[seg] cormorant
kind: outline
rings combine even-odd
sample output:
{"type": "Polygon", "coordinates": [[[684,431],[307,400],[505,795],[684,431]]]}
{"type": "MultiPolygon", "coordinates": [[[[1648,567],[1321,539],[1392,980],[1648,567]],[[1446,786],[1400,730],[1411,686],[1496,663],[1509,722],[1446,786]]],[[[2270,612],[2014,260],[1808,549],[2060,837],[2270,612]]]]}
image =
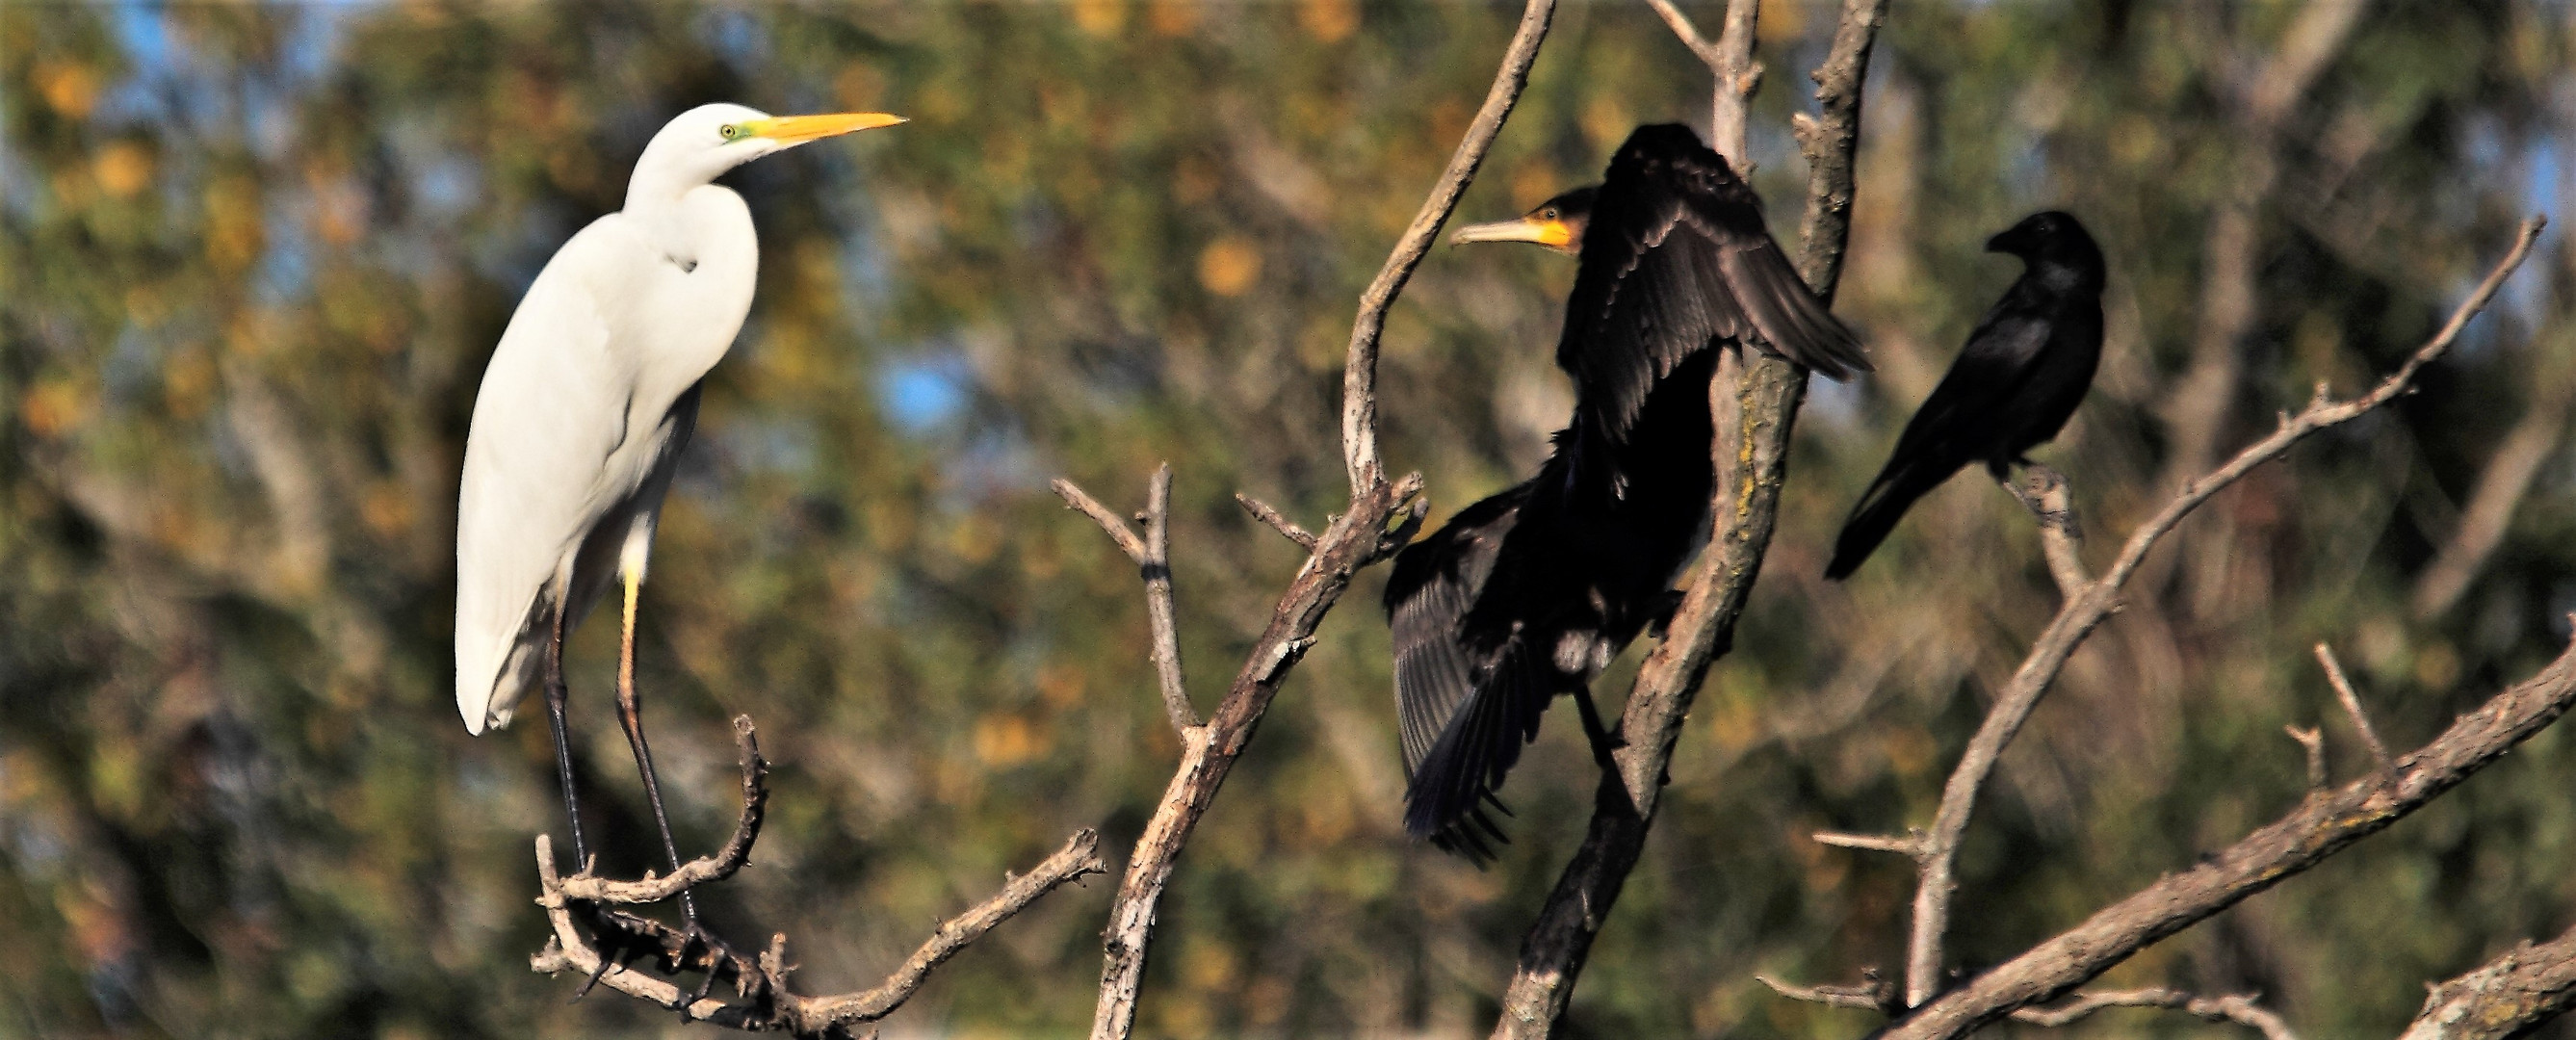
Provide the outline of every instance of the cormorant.
{"type": "Polygon", "coordinates": [[[1461,229],[1454,241],[1525,241],[1576,255],[1580,262],[1556,359],[1575,381],[1575,413],[1536,477],[1459,511],[1443,528],[1399,553],[1387,588],[1404,756],[1409,776],[1405,828],[1447,850],[1481,861],[1503,835],[1484,811],[1556,694],[1575,694],[1597,756],[1607,759],[1608,737],[1588,696],[1588,683],[1645,627],[1670,613],[1673,577],[1705,535],[1714,474],[1709,393],[1719,346],[1745,343],[1837,378],[1870,368],[1855,339],[1805,286],[1766,229],[1757,196],[1686,127],[1640,127],[1614,155],[1602,184],[1559,194],[1518,220],[1461,229]]]}
{"type": "Polygon", "coordinates": [[[2026,270],[1979,322],[1956,361],[1903,430],[1888,462],[1855,506],[1840,533],[1825,576],[1839,580],[1851,574],[1885,538],[1911,504],[1969,464],[1982,462],[1999,481],[2013,464],[2029,465],[2024,453],[2057,435],[2087,392],[2098,365],[2104,332],[2100,296],[2106,281],[2105,260],[2094,240],[2074,217],[2061,211],[2034,213],[1988,241],[1987,250],[2020,256],[2026,270]]]}

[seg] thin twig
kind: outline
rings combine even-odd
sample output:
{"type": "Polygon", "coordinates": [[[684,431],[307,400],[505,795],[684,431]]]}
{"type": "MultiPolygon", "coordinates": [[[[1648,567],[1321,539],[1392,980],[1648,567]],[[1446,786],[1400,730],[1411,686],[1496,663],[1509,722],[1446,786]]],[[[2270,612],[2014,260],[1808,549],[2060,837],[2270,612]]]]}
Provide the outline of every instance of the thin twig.
{"type": "Polygon", "coordinates": [[[1832,832],[1818,832],[1812,835],[1813,840],[1824,845],[1862,850],[1893,853],[1913,858],[1920,857],[1924,851],[1924,838],[1919,832],[1904,836],[1878,835],[1832,832]]]}
{"type": "Polygon", "coordinates": [[[2408,391],[2419,369],[2444,355],[2470,320],[2481,312],[2528,254],[2546,220],[2537,216],[2524,223],[2512,247],[2437,333],[2371,391],[2350,401],[2332,402],[2321,385],[2313,402],[2296,416],[2285,416],[2279,428],[2204,477],[2191,481],[2157,513],[2133,532],[2114,563],[2103,576],[2066,601],[1997,698],[1945,786],[1918,881],[1907,960],[1907,1001],[1919,1007],[1937,988],[1955,878],[1955,859],[1981,787],[2001,755],[2077,647],[2118,605],[2120,590],[2161,538],[2208,498],[2316,432],[2358,418],[2408,391]]]}
{"type": "Polygon", "coordinates": [[[1207,724],[1182,731],[1182,758],[1131,854],[1103,935],[1104,964],[1092,1033],[1093,1040],[1124,1040],[1131,1035],[1159,901],[1186,843],[1250,739],[1290,669],[1313,644],[1315,631],[1361,568],[1389,557],[1415,534],[1427,512],[1419,473],[1391,482],[1385,478],[1378,450],[1375,384],[1379,345],[1388,311],[1445,224],[1524,88],[1555,9],[1554,0],[1529,0],[1483,103],[1417,215],[1361,298],[1343,375],[1342,445],[1352,493],[1349,508],[1316,537],[1309,558],[1275,605],[1272,616],[1207,724]]]}
{"type": "Polygon", "coordinates": [[[1147,508],[1144,514],[1146,558],[1140,563],[1147,591],[1147,602],[1152,641],[1152,659],[1169,719],[1176,731],[1184,733],[1201,725],[1186,690],[1181,662],[1170,560],[1169,514],[1172,471],[1167,462],[1159,466],[1149,483],[1147,508]]]}
{"type": "Polygon", "coordinates": [[[734,718],[741,783],[741,806],[735,830],[725,845],[712,855],[692,860],[667,876],[656,877],[649,869],[640,881],[622,881],[599,877],[586,870],[562,879],[561,889],[566,898],[588,902],[627,905],[649,904],[669,899],[692,887],[728,878],[746,864],[765,817],[767,761],[760,755],[753,721],[747,715],[734,718]]]}
{"type": "Polygon", "coordinates": [[[1301,547],[1311,552],[1317,545],[1316,536],[1289,520],[1277,510],[1265,502],[1237,492],[1234,497],[1240,506],[1255,519],[1272,528],[1301,547]]]}
{"type": "Polygon", "coordinates": [[[2209,1021],[2231,1021],[2257,1030],[2268,1040],[2297,1040],[2296,1034],[2280,1015],[2260,1006],[2252,993],[2209,998],[2163,987],[2133,990],[2078,993],[2069,1003],[2049,1008],[2024,1008],[2012,1014],[2013,1021],[2046,1027],[2060,1027],[2072,1024],[2102,1010],[2114,1008],[2151,1008],[2183,1011],[2209,1021]]]}
{"type": "Polygon", "coordinates": [[[1146,543],[1124,519],[1067,479],[1057,477],[1049,485],[1068,505],[1090,517],[1111,539],[1118,548],[1140,566],[1145,566],[1153,556],[1146,543]]]}
{"type": "Polygon", "coordinates": [[[2081,560],[2081,530],[2071,499],[2071,487],[2066,477],[2048,466],[2034,464],[2026,468],[2027,481],[2016,481],[2007,476],[1999,481],[2033,515],[2041,538],[2044,558],[2063,598],[2071,599],[2092,581],[2081,560]]]}
{"type": "Polygon", "coordinates": [[[2314,653],[2320,662],[2346,713],[2371,753],[2375,767],[2384,769],[2391,763],[2390,754],[2369,720],[2355,688],[2328,644],[2321,642],[2314,646],[2314,653]]]}
{"type": "Polygon", "coordinates": [[[1669,0],[1647,0],[1648,5],[1662,18],[1675,36],[1689,49],[1713,70],[1723,67],[1723,59],[1717,44],[1704,38],[1685,14],[1669,0]]]}
{"type": "Polygon", "coordinates": [[[1355,502],[1385,480],[1377,442],[1376,362],[1387,313],[1416,267],[1431,248],[1523,90],[1555,11],[1555,0],[1529,0],[1492,85],[1443,174],[1384,264],[1362,295],[1349,344],[1344,379],[1342,438],[1351,493],[1355,502]]]}
{"type": "Polygon", "coordinates": [[[2283,728],[2286,735],[2302,745],[2305,752],[2307,785],[2310,790],[2320,790],[2326,787],[2329,781],[2325,747],[2321,727],[2301,727],[2294,724],[2285,724],[2283,728]]]}
{"type": "Polygon", "coordinates": [[[1893,1014],[1903,1008],[1897,1002],[1897,988],[1892,981],[1879,977],[1875,968],[1864,973],[1865,982],[1854,986],[1818,985],[1810,986],[1788,983],[1766,975],[1755,974],[1755,979],[1783,998],[1840,1008],[1878,1011],[1884,1014],[1893,1014]]]}
{"type": "Polygon", "coordinates": [[[713,1024],[750,1031],[783,1030],[802,1036],[846,1036],[846,1026],[878,1020],[906,1001],[933,968],[1050,890],[1085,875],[1105,872],[1093,830],[1082,830],[1028,875],[1007,879],[1002,892],[945,924],[881,986],[863,993],[810,997],[796,995],[785,988],[784,934],[773,936],[769,954],[754,960],[700,929],[685,931],[610,907],[668,900],[692,885],[724,880],[747,863],[765,817],[767,764],[758,749],[755,728],[747,715],[735,718],[742,805],[734,835],[717,854],[687,863],[668,877],[623,882],[583,873],[565,877],[557,871],[550,835],[538,835],[535,845],[541,892],[536,902],[546,910],[552,931],[546,947],[530,959],[533,970],[552,975],[574,970],[600,985],[713,1024]],[[686,971],[704,972],[705,982],[694,991],[683,990],[672,977],[686,971]],[[720,981],[730,981],[734,1000],[710,995],[720,981]],[[640,970],[630,965],[647,957],[655,970],[640,970]]]}
{"type": "MultiPolygon", "coordinates": [[[[1759,354],[1746,357],[1735,393],[1737,420],[1713,447],[1724,461],[1712,510],[1715,529],[1679,608],[1634,681],[1618,729],[1625,739],[1599,789],[1587,833],[1525,935],[1494,1034],[1498,1037],[1546,1036],[1556,1030],[1598,931],[1643,850],[1684,718],[1712,662],[1727,650],[1774,530],[1790,435],[1805,386],[1806,370],[1759,354]]],[[[1887,0],[1846,0],[1831,47],[1816,75],[1821,112],[1801,135],[1810,170],[1800,274],[1829,304],[1847,243],[1859,115],[1868,57],[1887,10],[1887,0]]],[[[1732,0],[1733,6],[1753,8],[1756,0],[1732,0]]]]}
{"type": "Polygon", "coordinates": [[[2399,758],[2391,768],[2374,772],[2327,792],[2312,793],[2284,816],[2177,873],[2170,874],[2080,923],[1923,1004],[1880,1034],[1881,1040],[1955,1040],[1991,1021],[2070,992],[2147,947],[2314,866],[2356,842],[2387,827],[2468,779],[2576,706],[2576,646],[2572,646],[2536,675],[2497,694],[2425,745],[2399,758]]]}
{"type": "Polygon", "coordinates": [[[550,840],[540,835],[537,846],[542,895],[553,929],[546,948],[531,958],[532,969],[546,973],[580,972],[606,987],[716,1025],[748,1031],[784,1031],[802,1037],[847,1036],[847,1027],[880,1020],[907,1001],[936,967],[1053,889],[1089,874],[1105,873],[1096,833],[1085,828],[1028,874],[1006,878],[1003,889],[971,910],[939,925],[934,934],[878,987],[862,992],[820,996],[801,996],[785,989],[784,934],[773,936],[770,952],[755,962],[726,950],[723,962],[709,967],[709,986],[689,992],[667,977],[626,966],[636,945],[651,950],[689,941],[661,923],[630,915],[592,915],[595,933],[586,935],[578,920],[585,902],[564,893],[567,879],[556,876],[550,840]],[[735,1002],[707,995],[719,971],[734,982],[735,1002]]]}

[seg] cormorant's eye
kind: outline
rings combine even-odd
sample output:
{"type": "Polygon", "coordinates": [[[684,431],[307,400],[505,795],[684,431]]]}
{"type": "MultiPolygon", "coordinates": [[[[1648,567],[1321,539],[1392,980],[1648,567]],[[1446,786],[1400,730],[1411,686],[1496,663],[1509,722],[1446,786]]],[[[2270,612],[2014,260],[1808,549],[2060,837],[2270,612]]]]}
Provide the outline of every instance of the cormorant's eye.
{"type": "Polygon", "coordinates": [[[729,142],[741,139],[747,131],[741,124],[725,124],[720,129],[720,135],[724,140],[729,142]]]}
{"type": "Polygon", "coordinates": [[[1552,221],[1559,219],[1559,213],[1555,208],[1549,207],[1542,210],[1540,214],[1541,219],[1552,221]]]}

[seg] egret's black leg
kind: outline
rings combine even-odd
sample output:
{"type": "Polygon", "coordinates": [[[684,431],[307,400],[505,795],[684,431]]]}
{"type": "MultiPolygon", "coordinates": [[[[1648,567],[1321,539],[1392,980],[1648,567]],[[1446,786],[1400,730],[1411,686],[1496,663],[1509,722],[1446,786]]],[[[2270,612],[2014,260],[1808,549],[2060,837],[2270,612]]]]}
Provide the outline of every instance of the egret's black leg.
{"type": "MultiPolygon", "coordinates": [[[[648,745],[640,722],[640,700],[634,681],[635,628],[641,576],[630,571],[625,577],[625,598],[618,683],[619,717],[642,776],[645,789],[664,849],[674,871],[679,869],[680,861],[666,815],[648,745]]],[[[693,899],[685,888],[680,894],[685,924],[693,937],[699,927],[693,899]]]]}
{"type": "Polygon", "coordinates": [[[1608,732],[1587,687],[1577,687],[1572,695],[1577,704],[1584,729],[1597,763],[1606,772],[1616,772],[1616,766],[1612,754],[1618,744],[1617,739],[1608,732]]]}
{"type": "Polygon", "coordinates": [[[567,624],[565,603],[559,601],[555,606],[553,624],[546,663],[545,694],[560,782],[569,820],[576,872],[589,870],[590,865],[574,779],[567,726],[567,687],[563,674],[563,651],[567,624]]]}

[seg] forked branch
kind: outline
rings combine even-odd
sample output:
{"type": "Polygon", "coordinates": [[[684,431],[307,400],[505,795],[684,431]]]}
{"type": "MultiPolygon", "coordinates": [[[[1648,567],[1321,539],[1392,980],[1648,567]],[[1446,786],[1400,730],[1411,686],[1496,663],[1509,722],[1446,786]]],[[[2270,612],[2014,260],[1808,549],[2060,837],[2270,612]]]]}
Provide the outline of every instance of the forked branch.
{"type": "MultiPolygon", "coordinates": [[[[1715,389],[1733,407],[1720,410],[1719,481],[1712,507],[1714,531],[1663,639],[1648,656],[1634,681],[1619,726],[1625,744],[1613,755],[1616,771],[1604,776],[1585,836],[1526,934],[1495,1030],[1495,1037],[1540,1037],[1554,1034],[1595,938],[1636,863],[1654,818],[1683,721],[1712,663],[1726,651],[1773,534],[1791,430],[1807,382],[1804,368],[1748,352],[1737,385],[1715,389]]],[[[1845,0],[1829,54],[1814,74],[1821,113],[1800,123],[1810,172],[1800,274],[1818,295],[1830,303],[1848,236],[1862,84],[1888,0],[1845,0]]],[[[1745,18],[1745,46],[1750,46],[1754,0],[1732,0],[1729,19],[1745,18]]],[[[1719,103],[1741,106],[1746,99],[1721,84],[1719,103]]]]}
{"type": "Polygon", "coordinates": [[[2310,405],[2295,416],[2284,416],[2279,428],[2207,475],[2187,483],[2176,496],[2131,534],[2117,559],[2101,577],[2069,596],[1999,695],[1946,784],[1920,867],[1908,952],[1906,989],[1908,1006],[1920,1006],[1937,988],[1955,881],[1955,858],[1979,793],[2001,755],[2081,642],[2118,606],[2121,588],[2163,537],[2208,498],[2316,432],[2359,418],[2407,392],[2422,367],[2442,357],[2523,261],[2547,221],[2537,216],[2524,223],[2512,247],[2434,336],[2369,392],[2348,401],[2333,401],[2321,385],[2310,405]]]}
{"type": "Polygon", "coordinates": [[[2180,873],[2170,874],[2058,935],[1944,993],[1878,1034],[1884,1040],[1954,1040],[2013,1012],[2065,995],[2147,947],[2312,867],[2350,845],[2393,824],[2491,764],[2576,705],[2576,647],[2571,647],[2536,675],[2497,694],[2427,744],[2397,758],[2391,767],[2373,772],[2330,791],[2312,792],[2289,813],[2180,873]]]}
{"type": "MultiPolygon", "coordinates": [[[[1414,536],[1425,514],[1420,474],[1386,480],[1377,444],[1376,364],[1388,311],[1452,213],[1523,89],[1554,14],[1554,0],[1529,0],[1488,93],[1441,177],[1361,298],[1349,345],[1343,384],[1342,447],[1350,484],[1350,506],[1319,534],[1309,534],[1259,503],[1243,500],[1253,514],[1309,550],[1308,558],[1277,601],[1271,618],[1211,717],[1202,725],[1181,726],[1182,758],[1129,859],[1104,935],[1104,964],[1092,1034],[1095,1040],[1123,1040],[1131,1034],[1159,902],[1182,851],[1294,664],[1314,642],[1314,633],[1359,569],[1386,558],[1414,536]]],[[[1094,517],[1125,548],[1124,523],[1060,481],[1058,491],[1094,517]]]]}
{"type": "Polygon", "coordinates": [[[536,902],[546,910],[553,931],[545,948],[531,957],[531,968],[544,973],[582,972],[588,979],[583,991],[598,985],[679,1012],[686,1018],[747,1031],[780,1031],[803,1037],[842,1037],[852,1026],[878,1021],[901,1006],[939,965],[1049,891],[1085,875],[1105,872],[1095,832],[1083,829],[1029,874],[1006,878],[1002,891],[943,925],[880,986],[864,992],[818,996],[798,995],[787,988],[786,935],[775,933],[765,954],[746,956],[705,931],[689,932],[614,907],[662,902],[690,886],[728,878],[748,861],[765,812],[767,767],[748,716],[735,719],[744,804],[732,839],[715,855],[690,862],[670,876],[629,882],[600,878],[588,872],[560,876],[549,837],[540,835],[535,844],[542,892],[536,902]],[[699,987],[684,990],[675,977],[691,970],[704,974],[699,987]],[[728,995],[713,995],[725,983],[728,995]]]}

